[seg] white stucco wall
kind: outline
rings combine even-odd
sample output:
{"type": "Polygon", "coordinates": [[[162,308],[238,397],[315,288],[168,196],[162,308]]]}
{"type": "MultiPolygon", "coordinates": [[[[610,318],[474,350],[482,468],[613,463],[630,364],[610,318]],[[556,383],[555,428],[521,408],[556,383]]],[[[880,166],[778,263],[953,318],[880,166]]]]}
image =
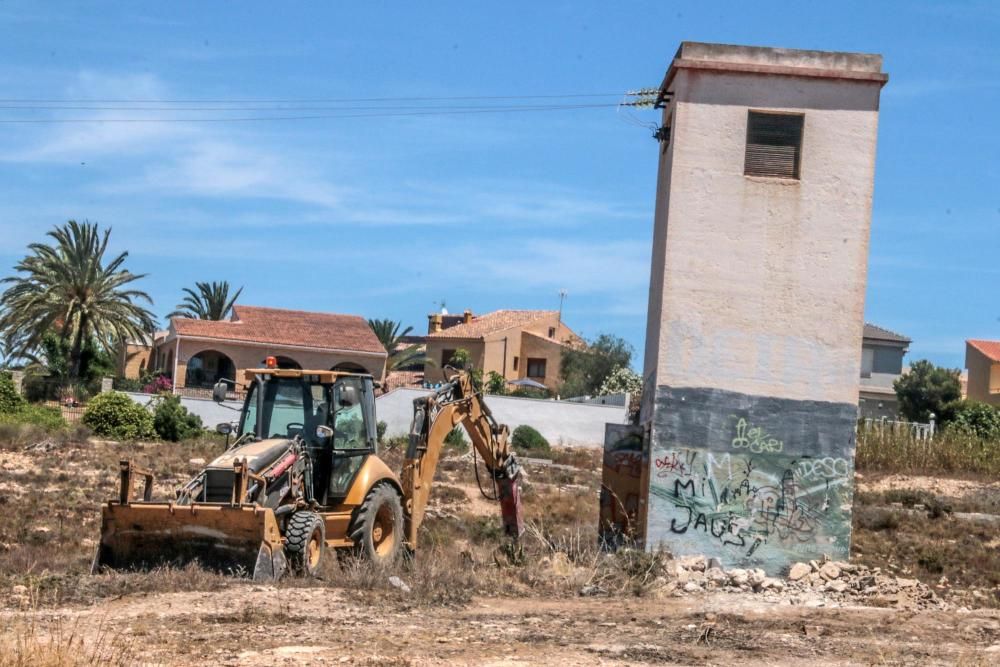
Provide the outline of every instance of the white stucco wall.
{"type": "MultiPolygon", "coordinates": [[[[199,416],[205,428],[213,430],[217,424],[224,422],[238,421],[239,411],[242,407],[242,401],[228,401],[218,404],[210,399],[195,398],[180,396],[181,404],[190,412],[199,416]]],[[[123,392],[142,406],[148,406],[155,396],[148,394],[136,392],[123,392]]]]}
{"type": "MultiPolygon", "coordinates": [[[[536,429],[553,444],[595,447],[603,447],[605,423],[623,424],[626,420],[625,406],[614,406],[509,397],[490,396],[486,401],[498,422],[507,424],[511,431],[519,425],[526,424],[536,429]]],[[[387,424],[387,437],[406,435],[409,431],[413,410],[413,399],[432,392],[422,390],[402,388],[376,398],[376,417],[387,424]]],[[[219,404],[209,399],[182,397],[180,402],[190,412],[199,416],[206,428],[213,429],[218,423],[236,421],[243,402],[229,401],[219,404]]],[[[148,405],[154,397],[148,394],[133,392],[124,392],[140,405],[148,405]]]]}
{"type": "MultiPolygon", "coordinates": [[[[498,422],[506,424],[512,432],[519,425],[526,424],[536,429],[552,444],[559,444],[600,448],[603,444],[606,423],[623,424],[626,420],[626,407],[509,397],[488,396],[486,402],[498,422]]],[[[412,417],[414,399],[432,392],[405,388],[392,391],[376,398],[376,418],[387,423],[387,436],[391,437],[408,434],[412,417]]]]}
{"type": "Polygon", "coordinates": [[[679,70],[674,81],[675,98],[663,119],[674,113],[671,145],[661,162],[655,230],[647,348],[647,376],[655,372],[657,385],[720,387],[749,394],[855,403],[857,397],[880,84],[866,82],[679,70]],[[749,109],[805,113],[800,180],[744,176],[747,117],[749,109]]]}

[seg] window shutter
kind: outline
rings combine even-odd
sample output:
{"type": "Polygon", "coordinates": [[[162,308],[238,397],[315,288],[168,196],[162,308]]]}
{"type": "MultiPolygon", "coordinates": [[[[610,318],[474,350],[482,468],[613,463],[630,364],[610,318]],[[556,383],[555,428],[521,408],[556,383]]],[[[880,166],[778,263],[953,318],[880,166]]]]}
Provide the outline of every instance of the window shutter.
{"type": "Polygon", "coordinates": [[[777,177],[799,179],[802,136],[804,121],[804,116],[800,114],[785,114],[765,113],[750,111],[748,117],[745,163],[745,175],[777,177]]]}

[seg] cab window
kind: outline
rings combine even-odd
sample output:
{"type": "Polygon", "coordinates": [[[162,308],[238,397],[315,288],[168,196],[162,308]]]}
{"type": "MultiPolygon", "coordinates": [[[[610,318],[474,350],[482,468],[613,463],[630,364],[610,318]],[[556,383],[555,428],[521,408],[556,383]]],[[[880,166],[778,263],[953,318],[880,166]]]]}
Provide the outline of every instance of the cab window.
{"type": "Polygon", "coordinates": [[[342,450],[361,449],[368,449],[368,441],[366,432],[363,405],[363,384],[360,378],[342,378],[334,385],[334,415],[333,422],[334,434],[333,443],[334,449],[342,450]]]}

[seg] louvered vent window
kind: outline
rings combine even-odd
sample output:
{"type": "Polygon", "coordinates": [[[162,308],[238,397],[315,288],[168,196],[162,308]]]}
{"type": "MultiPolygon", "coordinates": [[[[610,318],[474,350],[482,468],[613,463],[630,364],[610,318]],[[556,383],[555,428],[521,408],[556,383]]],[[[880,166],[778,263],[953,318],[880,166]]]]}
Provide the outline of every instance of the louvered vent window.
{"type": "Polygon", "coordinates": [[[779,114],[750,111],[748,117],[745,163],[745,175],[799,179],[801,151],[804,116],[799,114],[779,114]]]}

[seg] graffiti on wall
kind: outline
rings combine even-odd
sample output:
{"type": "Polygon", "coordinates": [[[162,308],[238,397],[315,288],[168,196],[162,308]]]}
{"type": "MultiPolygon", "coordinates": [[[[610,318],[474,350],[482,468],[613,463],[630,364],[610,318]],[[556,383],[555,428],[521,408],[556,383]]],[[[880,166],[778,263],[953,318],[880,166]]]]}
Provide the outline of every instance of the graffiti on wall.
{"type": "Polygon", "coordinates": [[[846,559],[849,549],[853,470],[853,414],[840,406],[737,395],[719,390],[673,390],[661,387],[666,395],[658,397],[657,417],[653,424],[649,493],[648,546],[664,545],[677,554],[699,553],[718,557],[724,564],[760,567],[779,574],[789,563],[826,554],[846,559]]]}

